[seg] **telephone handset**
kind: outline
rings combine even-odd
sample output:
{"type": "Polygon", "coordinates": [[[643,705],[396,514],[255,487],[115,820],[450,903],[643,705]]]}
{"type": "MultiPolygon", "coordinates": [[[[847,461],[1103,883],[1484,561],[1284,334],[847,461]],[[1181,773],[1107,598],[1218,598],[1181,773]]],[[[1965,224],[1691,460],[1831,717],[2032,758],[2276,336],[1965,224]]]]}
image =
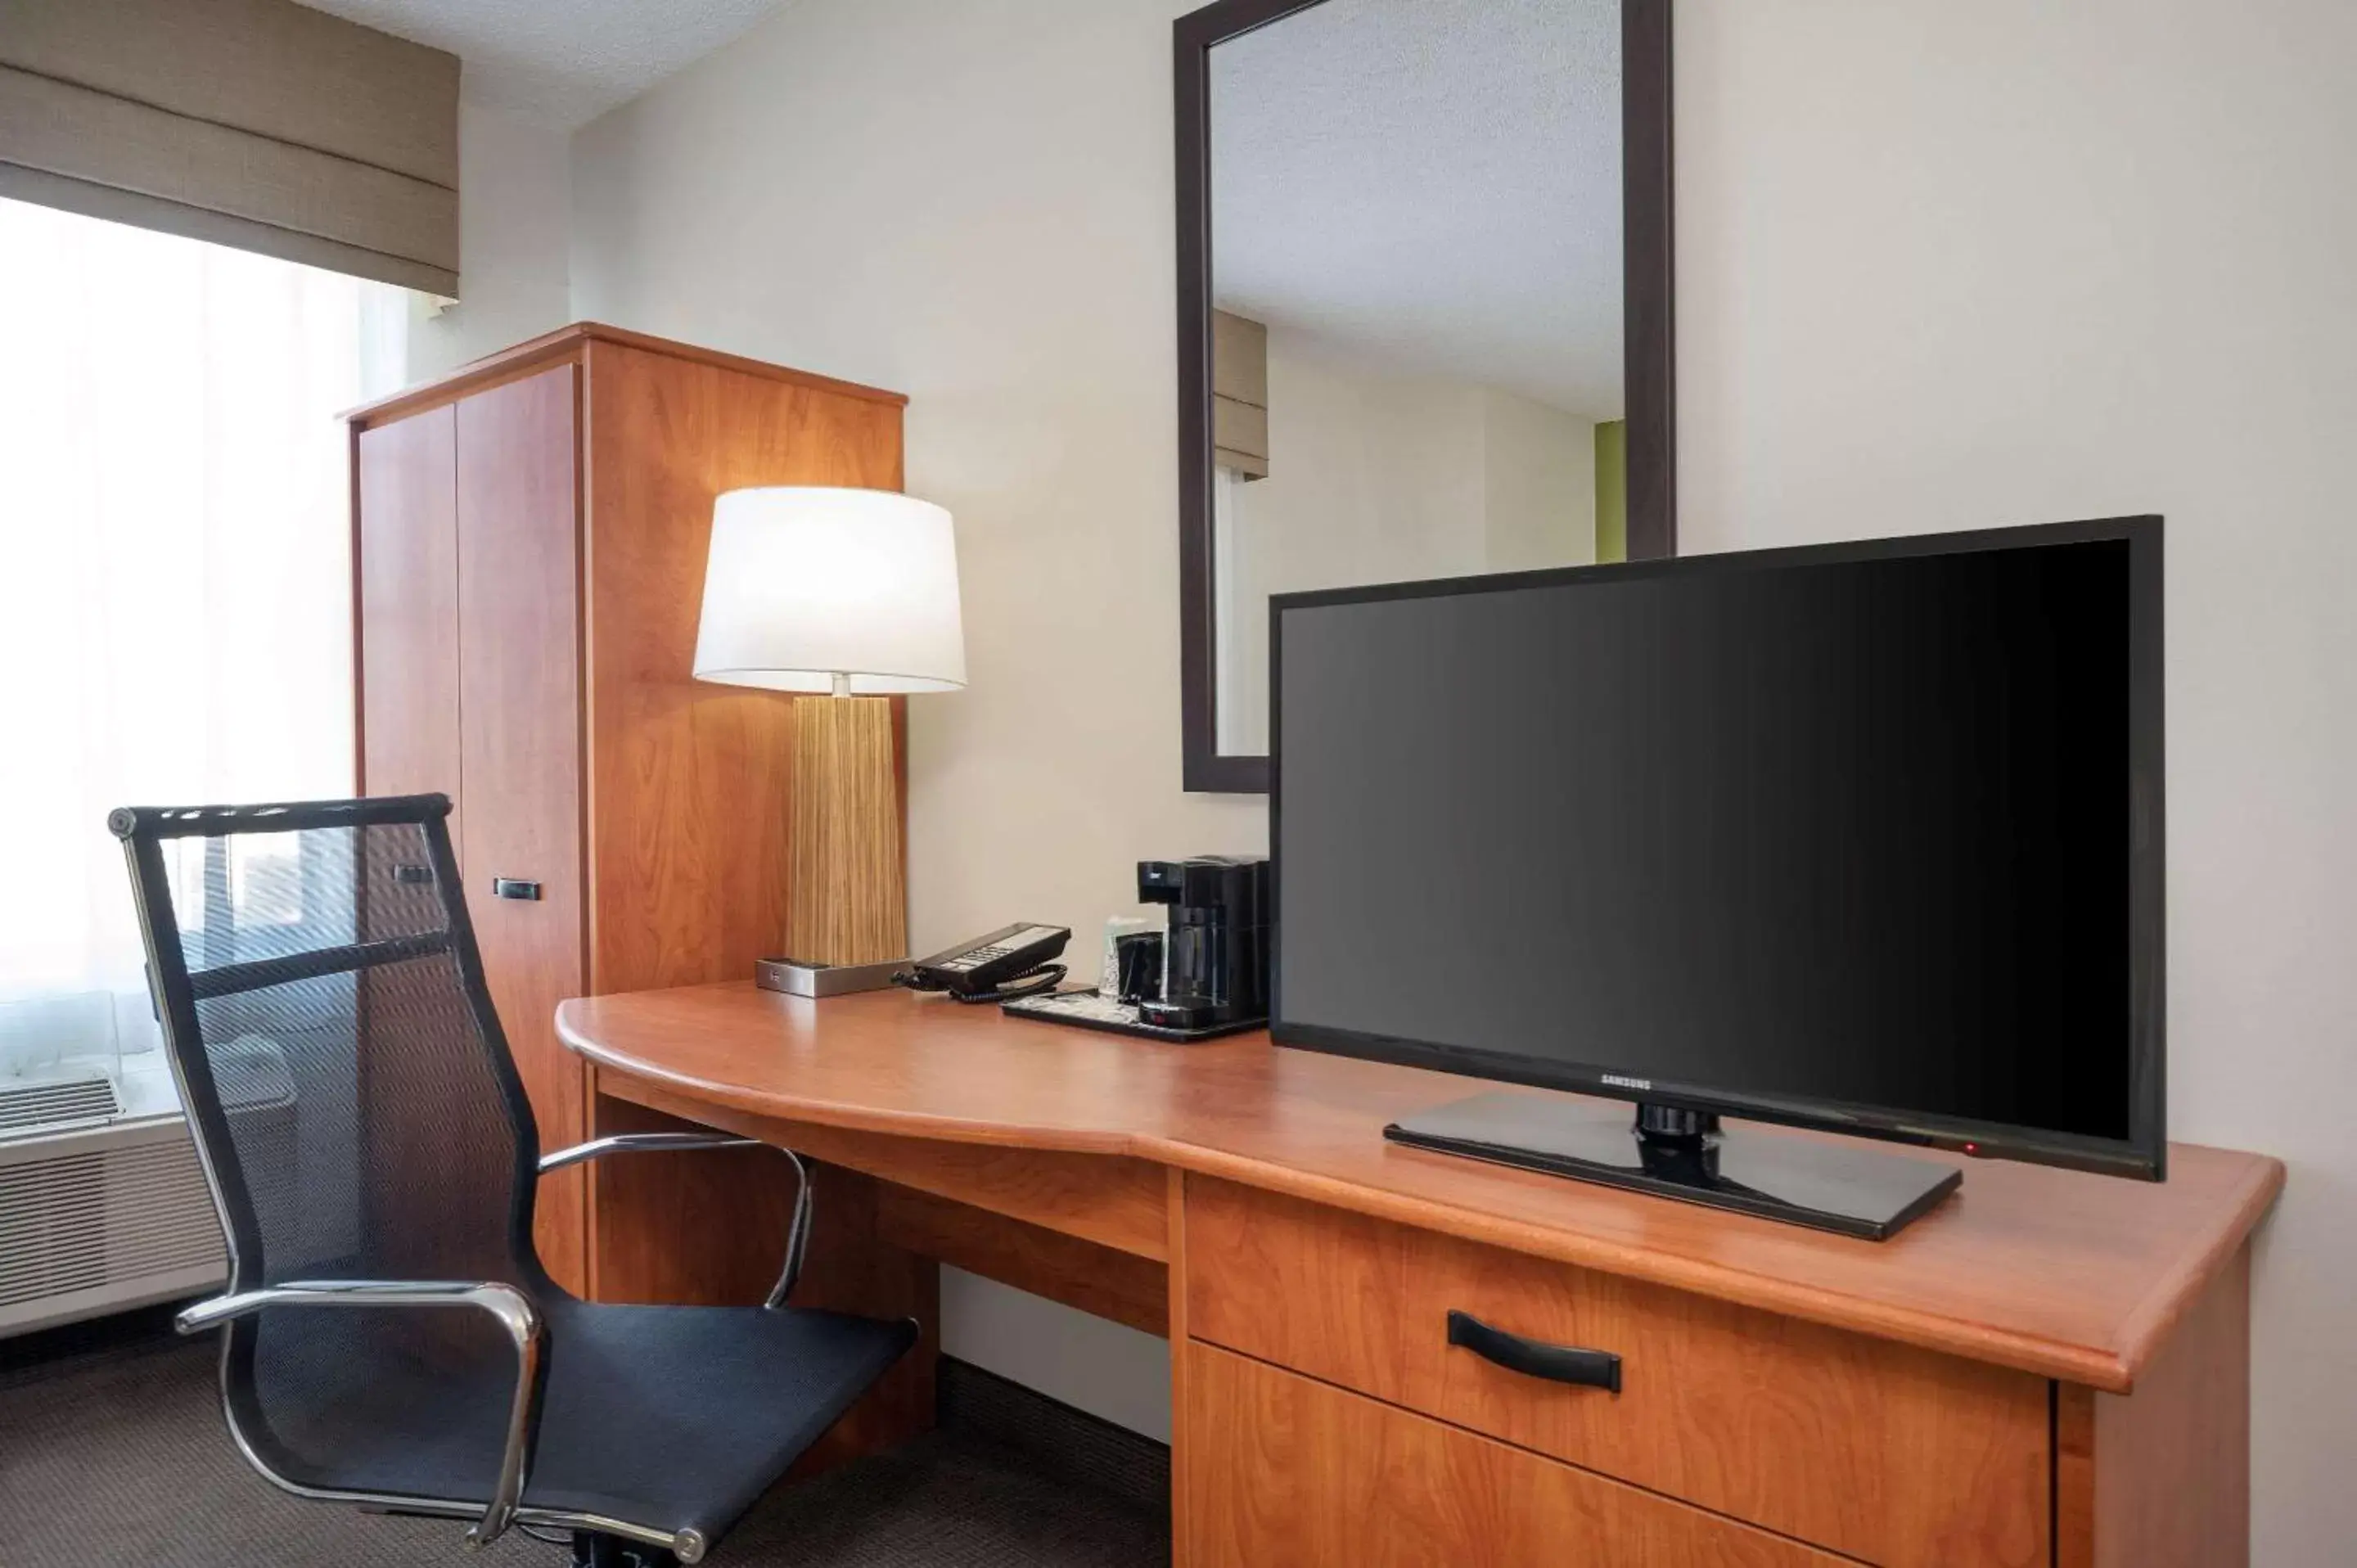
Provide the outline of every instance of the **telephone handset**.
{"type": "Polygon", "coordinates": [[[895,982],[914,990],[945,992],[961,1003],[1003,1002],[1048,991],[1063,980],[1067,967],[1052,961],[1063,952],[1071,934],[1068,928],[1017,922],[925,959],[893,977],[895,982]]]}

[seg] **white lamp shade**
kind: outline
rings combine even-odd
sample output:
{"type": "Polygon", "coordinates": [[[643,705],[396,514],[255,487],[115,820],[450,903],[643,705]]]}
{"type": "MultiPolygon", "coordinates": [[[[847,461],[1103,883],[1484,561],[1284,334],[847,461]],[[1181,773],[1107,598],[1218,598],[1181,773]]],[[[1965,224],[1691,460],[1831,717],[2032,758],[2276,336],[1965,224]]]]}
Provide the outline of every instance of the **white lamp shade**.
{"type": "Polygon", "coordinates": [[[939,506],[893,492],[848,489],[774,487],[727,491],[716,499],[694,673],[703,680],[792,692],[826,693],[842,674],[854,693],[880,694],[953,690],[966,683],[952,514],[939,506]]]}

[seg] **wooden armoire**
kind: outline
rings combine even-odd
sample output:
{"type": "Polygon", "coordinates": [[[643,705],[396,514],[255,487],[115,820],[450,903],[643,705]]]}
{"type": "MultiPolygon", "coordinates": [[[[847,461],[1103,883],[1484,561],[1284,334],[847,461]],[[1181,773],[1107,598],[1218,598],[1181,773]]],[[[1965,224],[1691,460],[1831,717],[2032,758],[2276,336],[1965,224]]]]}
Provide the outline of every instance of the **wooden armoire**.
{"type": "MultiPolygon", "coordinates": [[[[750,976],[757,958],[779,951],[786,918],[791,696],[694,681],[691,673],[714,499],[721,490],[771,483],[901,488],[903,396],[587,322],[532,340],[350,413],[359,787],[369,795],[442,790],[455,801],[450,828],[491,993],[535,1112],[544,1153],[595,1134],[591,1071],[556,1039],[552,1011],[563,997],[750,976]]],[[[545,1266],[567,1288],[595,1294],[588,1171],[578,1165],[541,1181],[535,1233],[545,1266]]]]}

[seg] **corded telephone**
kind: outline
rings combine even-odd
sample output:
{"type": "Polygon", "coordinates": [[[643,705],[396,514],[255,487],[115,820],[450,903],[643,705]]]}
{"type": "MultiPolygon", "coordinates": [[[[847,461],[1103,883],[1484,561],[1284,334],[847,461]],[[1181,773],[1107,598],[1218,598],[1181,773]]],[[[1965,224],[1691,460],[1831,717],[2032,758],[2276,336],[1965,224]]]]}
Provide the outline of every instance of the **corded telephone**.
{"type": "Polygon", "coordinates": [[[1052,961],[1063,952],[1071,934],[1068,928],[1017,922],[925,959],[893,977],[896,983],[919,991],[942,991],[962,1003],[1003,1002],[1048,991],[1063,979],[1067,967],[1052,961]]]}

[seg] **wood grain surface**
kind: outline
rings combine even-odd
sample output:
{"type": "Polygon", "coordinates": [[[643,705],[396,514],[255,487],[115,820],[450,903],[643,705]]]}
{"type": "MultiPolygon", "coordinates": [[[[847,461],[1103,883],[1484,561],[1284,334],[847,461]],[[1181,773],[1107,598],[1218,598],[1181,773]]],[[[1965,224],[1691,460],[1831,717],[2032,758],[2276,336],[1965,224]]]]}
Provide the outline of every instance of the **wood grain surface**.
{"type": "Polygon", "coordinates": [[[2282,1164],[2262,1155],[2173,1144],[2168,1183],[2149,1184],[2023,1165],[1970,1162],[1961,1193],[1888,1242],[1877,1243],[1391,1144],[1380,1136],[1387,1121],[1461,1096],[1476,1086],[1448,1075],[1273,1047],[1263,1035],[1178,1047],[1031,1022],[895,991],[813,1002],[732,983],[571,1000],[559,1008],[559,1034],[596,1062],[609,1090],[650,1085],[683,1113],[724,1125],[732,1112],[941,1143],[1130,1156],[1525,1253],[2115,1392],[2127,1392],[2183,1312],[2229,1262],[2282,1187],[2282,1164]]]}
{"type": "Polygon", "coordinates": [[[1136,1158],[961,1142],[875,1132],[823,1122],[784,1119],[701,1101],[667,1087],[601,1070],[598,1080],[604,1096],[627,1098],[645,1107],[757,1138],[912,1188],[991,1211],[1137,1257],[1162,1262],[1168,1248],[1167,1179],[1161,1167],[1136,1158]]]}
{"type": "Polygon", "coordinates": [[[2129,1399],[2068,1384],[2057,1388],[2057,1463],[2056,1563],[2059,1568],[2244,1568],[2249,1562],[2249,1251],[2246,1245],[2208,1286],[2129,1399]]]}
{"type": "Polygon", "coordinates": [[[791,1304],[887,1319],[909,1318],[918,1325],[918,1341],[853,1408],[829,1428],[788,1472],[789,1478],[802,1477],[866,1455],[887,1452],[933,1428],[937,1410],[936,1378],[940,1344],[939,1268],[933,1260],[896,1248],[884,1240],[877,1208],[884,1184],[857,1173],[821,1164],[812,1167],[817,1208],[805,1268],[791,1304]]]}
{"type": "Polygon", "coordinates": [[[891,1245],[1159,1337],[1168,1334],[1168,1272],[1163,1263],[967,1204],[889,1183],[878,1183],[878,1234],[891,1245]]]}
{"type": "Polygon", "coordinates": [[[1217,1439],[1199,1443],[1188,1464],[1182,1510],[1190,1568],[1270,1568],[1275,1564],[1330,1565],[1339,1568],[1553,1568],[1574,1562],[1590,1568],[1829,1568],[1846,1561],[1745,1524],[1210,1347],[1188,1345],[1186,1423],[1217,1439]]]}
{"type": "Polygon", "coordinates": [[[1173,1283],[1168,1305],[1173,1423],[1171,1448],[1172,1568],[1189,1568],[1198,1560],[1188,1503],[1195,1452],[1206,1435],[1195,1430],[1190,1415],[1191,1322],[1187,1305],[1190,1256],[1187,1227],[1186,1173],[1174,1167],[1168,1170],[1168,1278],[1173,1283]]]}
{"type": "Polygon", "coordinates": [[[2049,1561],[2050,1382],[2046,1380],[1200,1177],[1189,1177],[1187,1307],[1189,1335],[1890,1568],[2033,1568],[2049,1561]],[[1620,1355],[1621,1391],[1565,1385],[1511,1371],[1447,1341],[1451,1310],[1523,1337],[1620,1355]]]}
{"type": "MultiPolygon", "coordinates": [[[[352,435],[357,789],[361,794],[447,793],[455,804],[447,824],[454,853],[464,861],[460,727],[458,723],[457,563],[455,421],[444,409],[382,430],[355,431],[352,435]]],[[[378,969],[360,975],[358,995],[375,1047],[360,1055],[361,1139],[380,1156],[361,1166],[370,1188],[366,1200],[383,1264],[436,1273],[441,1246],[433,1222],[437,1204],[458,1200],[467,1183],[437,1157],[438,1126],[424,1123],[400,1091],[400,1051],[383,1045],[413,1028],[429,1031],[460,1020],[404,1016],[421,1004],[393,974],[378,969]]],[[[374,909],[402,910],[412,907],[397,885],[380,901],[364,884],[360,910],[366,936],[392,934],[366,924],[374,909]]],[[[371,860],[364,875],[390,877],[392,867],[371,860]]]]}
{"type": "Polygon", "coordinates": [[[592,342],[628,347],[740,374],[897,408],[906,404],[907,395],[700,346],[683,343],[596,322],[576,322],[472,360],[447,374],[348,410],[340,417],[361,427],[380,425],[524,376],[556,361],[577,361],[592,342]]]}
{"type": "Polygon", "coordinates": [[[793,748],[787,926],[781,951],[801,962],[834,965],[868,964],[909,958],[902,812],[896,757],[894,709],[888,697],[800,697],[793,704],[793,748]]]}
{"type": "MultiPolygon", "coordinates": [[[[587,1068],[555,1044],[548,1024],[558,995],[741,976],[783,946],[793,698],[694,682],[692,666],[714,496],[725,489],[775,482],[899,487],[901,395],[593,324],[579,324],[506,350],[352,414],[361,780],[371,793],[442,789],[457,803],[451,821],[492,988],[547,1146],[577,1140],[589,1116],[587,1068]],[[541,882],[540,903],[491,900],[490,873],[541,882]]],[[[544,1259],[566,1284],[596,1283],[595,1202],[603,1167],[563,1171],[542,1186],[538,1230],[544,1259]]],[[[713,1239],[743,1255],[698,1261],[722,1278],[774,1262],[751,1226],[713,1239]]],[[[684,1170],[665,1179],[726,1211],[737,1208],[731,1190],[684,1170]]],[[[896,852],[906,803],[896,774],[888,804],[896,852]]]]}
{"type": "MultiPolygon", "coordinates": [[[[583,990],[584,875],[579,779],[579,672],[574,367],[559,365],[456,404],[458,514],[458,714],[467,793],[461,865],[488,987],[538,1125],[542,1154],[575,1144],[587,1135],[586,1069],[555,1037],[551,1012],[558,1000],[583,990]],[[493,878],[538,882],[541,897],[529,901],[492,897],[493,878]]],[[[533,1232],[544,1268],[568,1290],[586,1289],[586,1176],[576,1167],[539,1182],[533,1232]]]]}
{"type": "Polygon", "coordinates": [[[901,485],[899,402],[837,392],[598,335],[587,343],[590,859],[593,879],[589,990],[607,992],[751,975],[757,959],[779,954],[788,914],[788,815],[794,699],[788,694],[700,682],[692,674],[714,500],[722,490],[763,484],[831,484],[896,489],[901,485]]]}
{"type": "MultiPolygon", "coordinates": [[[[772,1150],[731,1149],[611,1155],[591,1163],[602,1224],[594,1230],[589,1289],[602,1302],[659,1305],[751,1305],[762,1302],[782,1269],[791,1218],[794,1179],[790,1163],[772,1150]]],[[[593,1135],[700,1130],[692,1123],[608,1095],[592,1099],[593,1135]]],[[[828,1216],[830,1232],[841,1232],[841,1216],[828,1216]]]]}
{"type": "Polygon", "coordinates": [[[448,826],[455,849],[462,841],[458,619],[456,424],[447,410],[355,435],[355,559],[360,741],[359,789],[365,795],[446,792],[455,802],[448,826]]]}

